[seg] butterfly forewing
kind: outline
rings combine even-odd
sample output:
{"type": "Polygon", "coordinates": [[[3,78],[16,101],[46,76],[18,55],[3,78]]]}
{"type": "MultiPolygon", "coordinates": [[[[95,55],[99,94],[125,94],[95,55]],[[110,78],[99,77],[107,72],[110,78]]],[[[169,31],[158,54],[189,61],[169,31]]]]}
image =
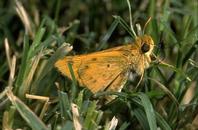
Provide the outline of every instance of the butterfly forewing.
{"type": "Polygon", "coordinates": [[[129,69],[128,60],[127,50],[125,50],[126,45],[109,50],[106,50],[99,53],[94,53],[86,55],[74,56],[70,56],[66,57],[63,59],[58,61],[55,65],[62,73],[70,78],[71,78],[70,72],[68,67],[67,64],[71,62],[72,66],[74,73],[75,77],[82,86],[86,86],[89,89],[94,93],[101,91],[107,88],[117,77],[125,72],[129,69]]]}

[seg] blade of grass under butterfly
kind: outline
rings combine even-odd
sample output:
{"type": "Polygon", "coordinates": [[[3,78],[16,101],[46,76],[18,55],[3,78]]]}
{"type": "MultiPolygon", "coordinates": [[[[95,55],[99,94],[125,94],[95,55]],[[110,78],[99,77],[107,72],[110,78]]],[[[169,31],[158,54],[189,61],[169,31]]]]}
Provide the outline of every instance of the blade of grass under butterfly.
{"type": "Polygon", "coordinates": [[[161,115],[159,113],[155,112],[156,117],[157,121],[158,124],[161,129],[162,127],[162,130],[173,130],[171,128],[161,115]]]}
{"type": "Polygon", "coordinates": [[[145,115],[144,111],[138,108],[133,111],[133,112],[135,116],[143,128],[144,130],[148,130],[149,129],[149,125],[146,119],[146,115],[145,115]]]}
{"type": "Polygon", "coordinates": [[[72,119],[72,115],[70,110],[71,110],[70,102],[68,96],[65,92],[59,91],[58,90],[59,104],[61,115],[61,117],[64,117],[66,119],[72,119]]]}
{"type": "Polygon", "coordinates": [[[179,104],[177,100],[173,94],[162,84],[158,81],[152,78],[148,78],[150,77],[147,78],[153,81],[158,84],[163,91],[167,94],[168,94],[168,95],[177,105],[178,107],[179,105],[179,104]]]}
{"type": "Polygon", "coordinates": [[[141,92],[137,94],[137,97],[139,97],[141,101],[142,105],[144,108],[148,122],[150,130],[157,130],[157,124],[155,114],[155,112],[149,99],[148,96],[143,93],[141,93],[141,92]]]}
{"type": "Polygon", "coordinates": [[[85,117],[83,126],[85,129],[89,129],[92,124],[94,119],[92,117],[96,108],[96,102],[94,101],[93,103],[92,101],[87,109],[86,117],[85,117]]]}
{"type": "Polygon", "coordinates": [[[95,123],[98,127],[100,122],[103,118],[103,116],[104,112],[102,111],[98,111],[97,116],[95,120],[95,123]]]}
{"type": "MultiPolygon", "coordinates": [[[[62,130],[74,130],[73,123],[74,122],[68,121],[64,123],[62,127],[62,130]]],[[[57,128],[56,127],[56,129],[57,129],[57,128]]]]}
{"type": "Polygon", "coordinates": [[[83,95],[84,91],[83,89],[82,91],[80,91],[76,100],[77,107],[78,105],[81,112],[81,108],[83,104],[83,100],[84,94],[83,95]]]}
{"type": "Polygon", "coordinates": [[[130,123],[126,122],[122,123],[122,124],[119,129],[120,130],[126,130],[130,123]]]}
{"type": "Polygon", "coordinates": [[[68,63],[68,67],[72,78],[72,95],[71,100],[72,102],[74,98],[75,100],[77,89],[77,80],[76,80],[72,66],[72,64],[70,63],[68,63]]]}

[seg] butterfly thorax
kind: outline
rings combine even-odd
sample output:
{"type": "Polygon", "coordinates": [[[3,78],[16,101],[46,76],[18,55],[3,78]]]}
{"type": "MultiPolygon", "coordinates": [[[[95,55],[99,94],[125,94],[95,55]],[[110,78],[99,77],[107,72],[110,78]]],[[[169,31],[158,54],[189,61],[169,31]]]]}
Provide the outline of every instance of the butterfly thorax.
{"type": "Polygon", "coordinates": [[[154,43],[151,37],[147,35],[143,35],[145,36],[139,37],[135,40],[134,44],[131,45],[131,54],[129,55],[130,59],[129,58],[130,68],[131,70],[136,72],[137,74],[141,75],[143,74],[145,69],[148,68],[151,61],[150,55],[151,55],[153,49],[154,43]]]}

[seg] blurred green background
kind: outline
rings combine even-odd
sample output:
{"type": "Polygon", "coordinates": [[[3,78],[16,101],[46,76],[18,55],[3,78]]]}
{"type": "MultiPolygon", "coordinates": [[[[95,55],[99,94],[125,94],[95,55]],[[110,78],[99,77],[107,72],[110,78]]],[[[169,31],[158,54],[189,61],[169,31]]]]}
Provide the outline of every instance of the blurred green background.
{"type": "Polygon", "coordinates": [[[158,128],[164,130],[193,130],[198,129],[198,81],[198,8],[198,0],[131,0],[133,23],[135,31],[137,22],[143,27],[150,16],[152,19],[146,28],[145,33],[151,35],[155,42],[155,48],[154,52],[158,58],[170,65],[164,65],[155,62],[151,64],[150,68],[146,70],[143,80],[137,90],[133,90],[138,81],[128,81],[121,93],[100,93],[94,97],[86,88],[79,87],[74,77],[72,81],[61,75],[54,67],[55,61],[66,55],[84,54],[101,50],[129,43],[135,39],[130,35],[129,20],[129,14],[127,1],[123,0],[52,0],[48,1],[32,0],[27,1],[25,0],[0,0],[0,93],[0,128],[5,129],[54,129],[79,130],[81,127],[86,130],[98,129],[103,130],[113,129],[120,130],[154,130],[158,128]],[[119,97],[106,105],[101,98],[106,94],[115,94],[119,97]],[[69,52],[69,48],[67,42],[73,46],[73,50],[69,52]],[[30,98],[24,94],[31,94],[30,98]],[[73,102],[78,107],[73,107],[73,102]]]}

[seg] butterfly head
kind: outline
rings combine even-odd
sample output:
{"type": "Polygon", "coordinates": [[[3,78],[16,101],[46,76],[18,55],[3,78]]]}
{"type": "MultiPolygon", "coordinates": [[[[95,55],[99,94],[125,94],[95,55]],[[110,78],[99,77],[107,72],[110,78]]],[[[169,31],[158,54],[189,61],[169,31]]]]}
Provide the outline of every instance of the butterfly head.
{"type": "Polygon", "coordinates": [[[154,47],[154,43],[151,37],[152,36],[144,35],[140,37],[138,37],[137,42],[138,46],[140,49],[140,51],[142,54],[149,55],[151,54],[154,47]]]}

